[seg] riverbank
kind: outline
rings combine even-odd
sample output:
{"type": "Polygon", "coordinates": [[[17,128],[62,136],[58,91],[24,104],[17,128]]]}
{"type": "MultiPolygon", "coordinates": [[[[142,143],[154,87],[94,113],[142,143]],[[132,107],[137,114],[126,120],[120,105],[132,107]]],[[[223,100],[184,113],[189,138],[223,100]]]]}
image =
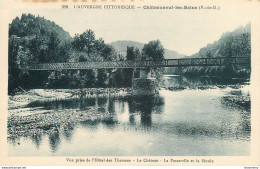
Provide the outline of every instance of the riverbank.
{"type": "Polygon", "coordinates": [[[222,89],[228,88],[235,89],[239,89],[243,87],[240,85],[218,85],[214,86],[210,85],[205,85],[203,86],[184,86],[186,87],[182,86],[176,86],[164,87],[164,89],[172,91],[176,91],[188,89],[189,90],[200,90],[215,89],[219,88],[222,89]]]}
{"type": "Polygon", "coordinates": [[[38,113],[33,114],[24,116],[10,116],[8,119],[8,140],[13,140],[18,138],[22,136],[25,137],[37,135],[42,134],[50,134],[54,132],[60,131],[64,131],[68,125],[72,126],[74,122],[75,123],[82,121],[89,120],[93,120],[102,118],[109,114],[105,113],[100,114],[93,109],[89,109],[89,110],[82,112],[83,111],[73,110],[61,110],[55,111],[51,110],[45,111],[41,111],[38,113]]]}
{"type": "MultiPolygon", "coordinates": [[[[104,95],[114,95],[119,96],[131,95],[131,88],[85,88],[83,89],[32,89],[26,92],[21,92],[16,95],[12,96],[8,96],[8,104],[9,112],[10,114],[10,111],[12,116],[12,112],[16,109],[22,108],[30,103],[34,101],[39,101],[49,99],[67,99],[71,98],[78,97],[78,98],[87,96],[104,95]]],[[[191,90],[204,90],[220,88],[221,89],[229,88],[234,89],[238,89],[242,88],[242,85],[218,85],[214,86],[210,85],[205,85],[201,86],[173,86],[160,88],[163,89],[172,91],[191,90]]]]}
{"type": "Polygon", "coordinates": [[[53,99],[64,99],[76,97],[82,97],[87,95],[89,96],[97,94],[119,95],[120,94],[126,95],[131,93],[131,88],[86,88],[82,89],[32,89],[26,92],[20,92],[13,96],[8,96],[8,106],[9,110],[21,108],[25,106],[31,102],[38,100],[53,99]]]}
{"type": "Polygon", "coordinates": [[[87,120],[92,120],[104,118],[104,116],[109,116],[109,112],[103,113],[99,113],[92,108],[89,109],[83,112],[79,110],[63,109],[65,110],[50,110],[42,109],[41,107],[37,108],[25,107],[29,104],[35,101],[56,100],[70,99],[84,97],[95,97],[96,94],[100,95],[111,95],[116,96],[123,95],[127,95],[132,92],[130,88],[89,88],[85,89],[32,89],[26,92],[22,92],[18,94],[13,96],[9,96],[8,103],[8,113],[9,111],[8,120],[8,140],[14,140],[22,136],[25,137],[32,136],[40,134],[50,134],[58,131],[65,130],[69,123],[71,125],[74,123],[87,120]]]}

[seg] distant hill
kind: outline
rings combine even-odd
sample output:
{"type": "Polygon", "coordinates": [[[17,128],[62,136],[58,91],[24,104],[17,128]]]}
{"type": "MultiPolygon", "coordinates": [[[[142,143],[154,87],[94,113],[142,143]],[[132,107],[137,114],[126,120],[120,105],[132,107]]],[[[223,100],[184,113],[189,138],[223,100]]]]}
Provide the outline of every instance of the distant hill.
{"type": "Polygon", "coordinates": [[[220,39],[202,48],[201,48],[199,52],[189,56],[193,58],[198,57],[246,57],[244,56],[250,57],[251,55],[251,24],[249,23],[244,27],[240,27],[231,32],[227,32],[222,35],[220,39]]]}
{"type": "MultiPolygon", "coordinates": [[[[127,46],[131,46],[137,48],[141,51],[142,51],[143,46],[144,48],[144,43],[142,43],[134,41],[125,41],[121,40],[123,41],[118,41],[110,43],[110,45],[112,45],[115,49],[118,52],[123,53],[121,54],[126,55],[127,46]]],[[[185,57],[185,55],[181,54],[178,53],[178,52],[166,49],[165,48],[165,53],[164,55],[165,59],[175,59],[185,57]]]]}
{"type": "MultiPolygon", "coordinates": [[[[227,32],[222,35],[220,39],[200,49],[200,51],[186,58],[205,58],[228,57],[251,57],[251,25],[250,23],[243,27],[240,27],[231,32],[227,32]]],[[[222,66],[209,66],[211,67],[201,66],[188,67],[182,70],[182,75],[197,76],[204,76],[227,77],[250,78],[251,70],[250,65],[234,65],[230,65],[222,66]]],[[[166,73],[178,74],[178,69],[168,68],[166,73]]]]}

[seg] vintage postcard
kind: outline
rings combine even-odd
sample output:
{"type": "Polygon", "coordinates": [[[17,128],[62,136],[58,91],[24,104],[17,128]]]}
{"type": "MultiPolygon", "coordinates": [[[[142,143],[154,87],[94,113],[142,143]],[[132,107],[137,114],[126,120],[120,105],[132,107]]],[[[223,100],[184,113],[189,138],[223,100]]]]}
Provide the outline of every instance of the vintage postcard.
{"type": "Polygon", "coordinates": [[[259,119],[260,115],[259,98],[260,73],[258,64],[260,51],[260,0],[233,0],[229,1],[219,0],[189,0],[155,1],[131,0],[127,1],[87,0],[9,0],[1,2],[0,8],[1,60],[1,112],[0,125],[1,129],[0,166],[43,166],[50,165],[65,166],[121,165],[209,166],[260,166],[259,146],[260,132],[259,119]]]}

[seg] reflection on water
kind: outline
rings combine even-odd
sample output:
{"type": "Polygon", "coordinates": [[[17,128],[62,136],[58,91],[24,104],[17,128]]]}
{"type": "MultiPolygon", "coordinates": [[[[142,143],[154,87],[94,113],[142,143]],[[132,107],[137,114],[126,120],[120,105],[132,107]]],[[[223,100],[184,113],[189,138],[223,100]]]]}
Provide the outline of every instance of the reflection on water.
{"type": "Polygon", "coordinates": [[[42,135],[38,134],[37,135],[33,135],[32,134],[31,139],[35,145],[37,149],[39,148],[42,141],[42,135]]]}
{"type": "MultiPolygon", "coordinates": [[[[151,126],[152,122],[152,114],[160,114],[163,112],[164,102],[164,98],[158,95],[156,96],[133,97],[129,96],[125,97],[107,97],[103,95],[100,98],[98,95],[94,97],[93,96],[89,97],[71,99],[63,100],[36,101],[29,104],[25,107],[37,108],[38,106],[40,109],[53,110],[74,109],[84,111],[90,110],[92,108],[98,113],[104,114],[106,113],[110,114],[105,118],[98,121],[89,121],[84,123],[90,123],[91,125],[95,125],[99,122],[107,126],[113,127],[119,123],[117,117],[118,114],[125,114],[126,103],[128,105],[129,123],[133,125],[136,124],[136,115],[139,115],[141,120],[141,125],[146,126],[151,126]]],[[[67,126],[65,127],[72,128],[71,126],[67,126]]]]}
{"type": "MultiPolygon", "coordinates": [[[[94,96],[90,96],[80,99],[37,101],[29,104],[27,107],[36,108],[43,110],[49,110],[60,111],[64,110],[86,112],[93,109],[97,114],[102,114],[101,118],[95,118],[77,122],[72,121],[61,125],[52,127],[51,129],[45,128],[46,132],[42,132],[34,135],[29,138],[20,138],[10,141],[10,146],[9,148],[11,156],[46,155],[57,155],[61,156],[68,155],[249,155],[251,130],[250,121],[250,112],[243,111],[239,108],[224,106],[220,98],[228,94],[238,96],[245,95],[249,96],[249,91],[245,92],[243,91],[247,86],[237,89],[226,89],[190,90],[176,91],[161,90],[159,95],[155,96],[137,97],[126,96],[128,97],[94,96]],[[35,144],[35,149],[27,150],[31,143],[35,144]]],[[[239,80],[221,80],[204,78],[195,80],[195,79],[184,77],[166,77],[164,80],[164,86],[196,86],[210,85],[214,86],[219,85],[243,85],[247,81],[239,80]]]]}
{"type": "Polygon", "coordinates": [[[56,152],[58,148],[60,141],[60,137],[59,130],[56,130],[50,134],[49,135],[49,143],[53,152],[56,152]]]}

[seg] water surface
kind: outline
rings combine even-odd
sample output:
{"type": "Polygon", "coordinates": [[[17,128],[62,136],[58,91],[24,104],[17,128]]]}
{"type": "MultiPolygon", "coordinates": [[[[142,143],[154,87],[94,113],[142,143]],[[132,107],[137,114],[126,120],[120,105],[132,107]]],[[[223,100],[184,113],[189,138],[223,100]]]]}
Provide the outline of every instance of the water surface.
{"type": "Polygon", "coordinates": [[[180,76],[164,76],[162,85],[166,88],[160,90],[159,95],[152,97],[134,97],[128,96],[124,97],[110,96],[103,95],[99,96],[74,99],[38,101],[31,103],[26,106],[38,110],[49,110],[60,111],[65,110],[86,112],[93,108],[97,113],[106,114],[104,117],[97,119],[91,119],[84,121],[67,123],[63,130],[56,128],[57,132],[46,134],[38,134],[28,137],[21,137],[8,143],[10,156],[91,156],[129,156],[192,156],[221,156],[230,155],[239,156],[250,155],[250,136],[251,132],[250,121],[250,110],[231,104],[223,102],[223,97],[230,96],[240,97],[245,96],[250,97],[248,81],[244,79],[225,79],[201,77],[199,78],[191,78],[180,76]],[[168,90],[169,87],[185,87],[181,90],[168,90]]]}

